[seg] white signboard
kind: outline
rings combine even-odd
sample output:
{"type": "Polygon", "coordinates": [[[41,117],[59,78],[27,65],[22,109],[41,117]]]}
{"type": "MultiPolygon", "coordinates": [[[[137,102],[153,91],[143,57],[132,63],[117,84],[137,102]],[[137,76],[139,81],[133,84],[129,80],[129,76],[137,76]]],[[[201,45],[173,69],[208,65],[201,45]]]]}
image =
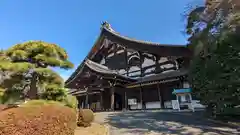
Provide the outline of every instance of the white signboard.
{"type": "Polygon", "coordinates": [[[179,105],[178,100],[172,100],[172,108],[178,110],[180,109],[179,105]]]}
{"type": "Polygon", "coordinates": [[[128,99],[128,105],[137,105],[137,99],[128,99]]]}

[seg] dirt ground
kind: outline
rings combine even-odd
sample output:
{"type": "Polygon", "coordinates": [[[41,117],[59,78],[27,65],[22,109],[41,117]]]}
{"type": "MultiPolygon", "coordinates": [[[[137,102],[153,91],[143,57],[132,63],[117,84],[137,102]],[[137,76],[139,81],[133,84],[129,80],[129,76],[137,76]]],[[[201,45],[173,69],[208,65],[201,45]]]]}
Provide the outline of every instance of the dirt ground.
{"type": "Polygon", "coordinates": [[[240,132],[234,127],[214,123],[203,117],[201,112],[176,112],[154,111],[135,111],[133,112],[108,112],[96,113],[95,122],[102,124],[106,124],[109,125],[109,130],[110,135],[240,135],[240,132]]]}
{"type": "Polygon", "coordinates": [[[76,132],[75,130],[75,135],[107,135],[108,133],[108,129],[104,126],[100,124],[95,123],[91,123],[93,124],[89,127],[83,128],[85,127],[77,127],[76,132]]]}

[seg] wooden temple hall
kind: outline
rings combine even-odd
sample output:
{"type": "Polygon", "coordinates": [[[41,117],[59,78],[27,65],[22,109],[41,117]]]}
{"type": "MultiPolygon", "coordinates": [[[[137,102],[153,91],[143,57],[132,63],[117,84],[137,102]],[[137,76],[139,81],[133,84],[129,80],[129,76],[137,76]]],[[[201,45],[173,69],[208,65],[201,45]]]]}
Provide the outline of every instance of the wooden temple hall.
{"type": "Polygon", "coordinates": [[[77,97],[78,101],[78,108],[90,108],[95,111],[122,110],[148,109],[171,108],[171,100],[176,99],[176,96],[172,94],[174,89],[179,88],[188,88],[189,86],[186,78],[188,74],[188,67],[191,55],[191,51],[184,45],[167,45],[138,40],[123,36],[112,29],[109,23],[103,21],[101,28],[101,32],[95,43],[90,51],[83,61],[72,75],[66,80],[65,85],[69,89],[69,93],[77,97]]]}

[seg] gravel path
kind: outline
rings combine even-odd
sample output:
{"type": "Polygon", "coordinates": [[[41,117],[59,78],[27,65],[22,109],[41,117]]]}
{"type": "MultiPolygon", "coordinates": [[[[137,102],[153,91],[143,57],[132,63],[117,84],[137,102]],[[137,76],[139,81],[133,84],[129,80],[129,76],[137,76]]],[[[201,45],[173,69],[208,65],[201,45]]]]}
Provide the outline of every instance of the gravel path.
{"type": "Polygon", "coordinates": [[[110,135],[240,135],[234,127],[227,127],[222,125],[216,124],[203,118],[200,112],[190,113],[192,112],[172,112],[152,111],[148,111],[144,112],[140,111],[133,112],[108,112],[96,113],[95,121],[99,123],[106,124],[110,126],[110,135]]]}

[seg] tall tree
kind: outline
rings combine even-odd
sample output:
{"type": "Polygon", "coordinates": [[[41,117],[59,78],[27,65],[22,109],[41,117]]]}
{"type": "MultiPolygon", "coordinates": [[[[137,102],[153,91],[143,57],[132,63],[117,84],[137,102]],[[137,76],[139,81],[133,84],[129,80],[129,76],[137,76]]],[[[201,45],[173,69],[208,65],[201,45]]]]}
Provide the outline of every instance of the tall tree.
{"type": "Polygon", "coordinates": [[[41,41],[29,41],[27,42],[15,45],[2,53],[0,60],[0,70],[5,73],[8,73],[10,77],[4,80],[2,84],[3,87],[8,88],[13,84],[24,89],[29,85],[29,89],[26,94],[30,99],[34,99],[38,98],[38,94],[40,90],[44,90],[49,85],[53,85],[57,87],[63,87],[63,81],[61,77],[50,68],[53,67],[59,67],[65,69],[73,68],[73,64],[68,60],[68,55],[64,49],[55,44],[45,42],[41,41]],[[20,86],[20,84],[23,85],[24,86],[20,86]]]}
{"type": "Polygon", "coordinates": [[[240,102],[240,85],[239,87],[240,80],[237,78],[240,76],[239,67],[240,62],[239,57],[240,47],[239,49],[240,39],[239,29],[240,25],[240,19],[239,8],[240,4],[238,1],[232,0],[227,1],[225,0],[207,0],[205,5],[201,7],[196,8],[189,13],[188,22],[186,29],[188,34],[190,35],[189,42],[189,47],[194,50],[195,54],[193,58],[191,63],[190,76],[189,78],[192,84],[193,91],[201,100],[203,104],[207,105],[213,114],[219,113],[223,113],[227,108],[231,108],[236,105],[240,102]]]}

